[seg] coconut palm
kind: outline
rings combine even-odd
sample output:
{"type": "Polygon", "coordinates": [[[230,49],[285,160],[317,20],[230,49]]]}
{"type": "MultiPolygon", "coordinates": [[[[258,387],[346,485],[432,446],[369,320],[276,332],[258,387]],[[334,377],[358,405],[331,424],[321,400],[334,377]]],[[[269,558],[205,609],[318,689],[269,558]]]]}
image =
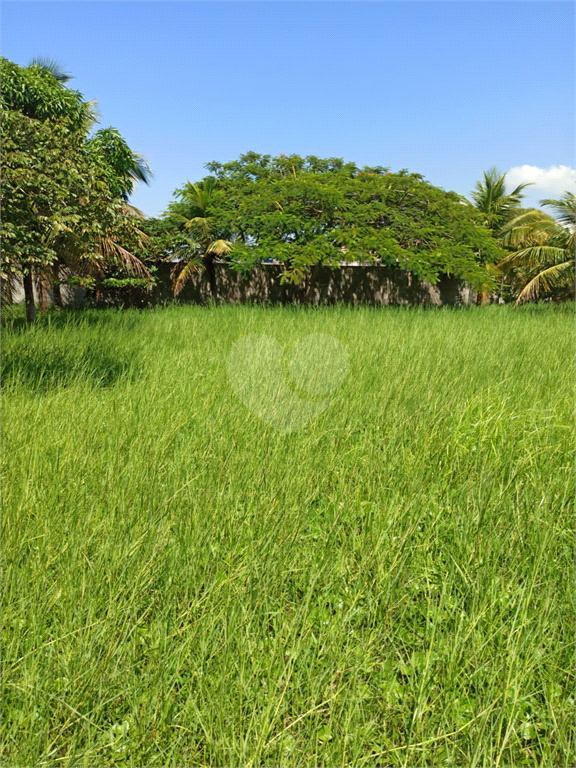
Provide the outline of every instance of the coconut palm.
{"type": "Polygon", "coordinates": [[[215,269],[215,260],[230,255],[233,245],[231,241],[218,237],[217,223],[209,211],[215,190],[215,179],[209,178],[197,184],[187,183],[183,189],[178,191],[179,202],[171,203],[166,217],[172,221],[181,229],[191,236],[186,238],[188,244],[187,255],[175,264],[172,270],[173,288],[175,296],[179,294],[191,276],[202,268],[206,269],[210,285],[211,296],[216,302],[218,298],[215,269]]]}
{"type": "Polygon", "coordinates": [[[151,177],[150,168],[143,157],[134,153],[117,130],[113,128],[106,128],[97,132],[85,145],[89,153],[107,168],[108,186],[118,203],[115,231],[108,229],[103,231],[98,244],[93,245],[90,257],[79,257],[80,251],[76,247],[82,233],[55,220],[53,234],[58,245],[56,249],[58,256],[53,262],[49,282],[52,286],[55,307],[62,308],[61,282],[73,275],[88,277],[98,280],[102,277],[106,268],[116,267],[132,276],[150,278],[150,273],[141,261],[120,244],[119,239],[123,237],[141,247],[147,238],[138,226],[138,220],[145,219],[145,215],[138,209],[128,203],[128,198],[138,180],[148,184],[151,177]]]}
{"type": "Polygon", "coordinates": [[[495,235],[514,216],[524,197],[522,190],[531,184],[527,183],[519,185],[511,192],[507,193],[505,183],[506,174],[501,174],[495,166],[483,174],[483,181],[478,181],[475,189],[471,195],[474,202],[470,203],[484,214],[484,223],[495,235]]]}
{"type": "Polygon", "coordinates": [[[521,285],[516,304],[533,299],[537,299],[542,295],[558,288],[574,289],[575,271],[576,195],[566,191],[560,199],[546,199],[540,201],[541,205],[550,207],[555,215],[551,216],[536,209],[527,211],[508,222],[502,229],[502,244],[517,249],[500,263],[501,268],[514,271],[521,285]]]}
{"type": "Polygon", "coordinates": [[[55,60],[47,57],[38,56],[33,58],[28,65],[28,67],[37,67],[48,70],[53,77],[59,82],[66,83],[73,79],[73,76],[66,72],[61,64],[55,60]]]}

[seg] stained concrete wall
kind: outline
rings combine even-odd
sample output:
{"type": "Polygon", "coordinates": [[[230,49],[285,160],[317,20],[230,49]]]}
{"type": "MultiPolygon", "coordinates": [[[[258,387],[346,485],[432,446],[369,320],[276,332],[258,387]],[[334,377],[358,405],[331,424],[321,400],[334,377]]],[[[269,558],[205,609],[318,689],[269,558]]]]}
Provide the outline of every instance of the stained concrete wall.
{"type": "MultiPolygon", "coordinates": [[[[83,307],[86,303],[86,291],[82,288],[74,286],[61,285],[61,292],[63,304],[67,306],[78,307],[83,307]]],[[[11,294],[11,301],[16,304],[24,302],[24,289],[22,280],[15,280],[12,287],[11,294]]],[[[36,303],[39,303],[39,298],[36,286],[34,286],[34,292],[36,303]]],[[[51,290],[48,293],[50,303],[53,303],[53,294],[51,290]]]]}
{"type": "MultiPolygon", "coordinates": [[[[256,267],[250,275],[245,277],[231,270],[223,264],[216,264],[216,272],[219,300],[232,303],[258,303],[283,304],[292,303],[329,304],[339,302],[358,304],[391,305],[470,305],[476,302],[477,292],[462,281],[445,276],[435,285],[418,279],[410,273],[397,269],[385,267],[344,266],[339,269],[324,267],[314,269],[307,284],[296,286],[289,283],[281,284],[282,264],[266,264],[256,267]]],[[[142,306],[174,301],[171,285],[169,264],[160,264],[157,275],[158,283],[149,294],[143,291],[133,291],[131,303],[142,306]]],[[[194,274],[177,298],[181,303],[206,303],[210,298],[210,290],[206,272],[194,274]]],[[[101,295],[101,303],[112,304],[118,300],[113,292],[101,295]]]]}
{"type": "MultiPolygon", "coordinates": [[[[215,264],[219,299],[228,303],[313,304],[330,304],[338,302],[357,304],[386,305],[470,305],[476,302],[477,293],[465,282],[445,276],[434,285],[403,270],[386,267],[345,265],[338,269],[315,267],[306,285],[295,286],[289,283],[281,284],[283,266],[279,264],[265,264],[256,267],[250,275],[245,277],[231,270],[224,264],[215,264]]],[[[139,307],[156,305],[174,301],[170,278],[171,264],[163,263],[158,266],[157,277],[158,284],[149,292],[139,289],[132,289],[128,292],[102,292],[97,302],[82,289],[62,286],[63,301],[66,305],[79,307],[86,305],[113,306],[121,303],[139,307]]],[[[177,298],[180,303],[206,303],[210,298],[210,290],[206,272],[200,272],[193,275],[177,298]]],[[[24,300],[22,286],[18,286],[12,298],[17,302],[24,300]]]]}

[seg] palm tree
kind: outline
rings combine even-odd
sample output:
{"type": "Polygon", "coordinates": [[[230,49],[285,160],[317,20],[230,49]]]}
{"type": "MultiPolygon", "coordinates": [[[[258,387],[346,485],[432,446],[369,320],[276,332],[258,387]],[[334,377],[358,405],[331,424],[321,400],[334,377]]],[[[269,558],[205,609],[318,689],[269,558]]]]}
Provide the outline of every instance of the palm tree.
{"type": "Polygon", "coordinates": [[[120,243],[127,240],[140,249],[144,248],[148,237],[139,227],[138,220],[146,218],[144,214],[126,203],[116,200],[117,212],[113,228],[106,228],[102,233],[97,243],[92,243],[88,255],[83,241],[83,232],[81,228],[56,220],[53,224],[51,237],[53,245],[59,256],[53,263],[50,272],[39,277],[45,282],[45,289],[52,287],[55,307],[60,310],[63,305],[61,291],[61,284],[71,277],[79,278],[81,285],[98,284],[108,268],[116,269],[134,277],[150,279],[152,275],[143,262],[120,243]]]}
{"type": "Polygon", "coordinates": [[[212,299],[218,300],[215,266],[215,260],[231,254],[233,244],[229,240],[217,237],[217,226],[215,218],[211,214],[210,209],[216,185],[215,179],[210,177],[197,184],[188,183],[177,194],[181,201],[170,204],[167,217],[192,236],[186,239],[189,247],[187,256],[175,264],[172,270],[172,274],[174,295],[178,295],[193,273],[203,268],[207,271],[212,299]]]}
{"type": "Polygon", "coordinates": [[[574,293],[575,271],[576,195],[567,191],[560,199],[547,199],[539,201],[543,205],[552,208],[555,216],[550,216],[543,211],[529,210],[508,222],[502,229],[502,243],[517,249],[500,263],[500,267],[513,270],[521,285],[516,304],[533,299],[538,299],[540,295],[557,288],[570,288],[574,293]]]}
{"type": "MultiPolygon", "coordinates": [[[[506,174],[501,174],[495,166],[483,173],[483,180],[477,182],[475,190],[471,194],[473,202],[462,197],[464,203],[474,207],[483,214],[484,224],[492,233],[494,237],[499,237],[502,227],[521,210],[521,201],[525,196],[522,191],[529,183],[518,185],[512,192],[507,193],[505,184],[506,174]]],[[[500,274],[498,268],[493,264],[486,263],[486,271],[495,278],[500,274]]],[[[478,298],[478,303],[483,305],[489,301],[489,291],[479,291],[478,298]]]]}
{"type": "Polygon", "coordinates": [[[507,193],[505,185],[506,174],[500,174],[498,168],[494,167],[483,173],[484,181],[478,181],[475,189],[472,193],[473,203],[470,203],[484,214],[484,223],[494,234],[498,234],[503,226],[514,216],[524,197],[522,190],[531,184],[527,183],[519,185],[511,192],[507,193]]]}
{"type": "Polygon", "coordinates": [[[73,76],[68,73],[66,73],[62,65],[58,62],[56,60],[41,56],[33,57],[27,67],[37,67],[48,70],[53,77],[59,82],[66,83],[73,79],[73,76]]]}

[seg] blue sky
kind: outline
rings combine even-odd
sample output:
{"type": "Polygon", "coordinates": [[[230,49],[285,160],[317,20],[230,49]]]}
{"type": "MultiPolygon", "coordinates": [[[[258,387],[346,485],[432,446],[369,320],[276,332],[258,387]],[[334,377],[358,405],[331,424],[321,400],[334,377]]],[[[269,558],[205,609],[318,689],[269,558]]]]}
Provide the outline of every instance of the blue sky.
{"type": "Polygon", "coordinates": [[[342,2],[290,2],[100,1],[68,2],[4,0],[1,7],[2,55],[24,66],[37,54],[57,59],[75,78],[69,85],[98,102],[102,126],[118,127],[134,151],[145,154],[155,174],[151,186],[138,188],[131,201],[150,216],[163,212],[177,187],[207,175],[203,165],[211,160],[228,161],[247,151],[341,157],[361,165],[380,165],[422,173],[432,184],[468,195],[483,170],[495,165],[515,182],[534,179],[538,182],[526,202],[561,193],[575,176],[574,97],[575,9],[573,2],[498,0],[342,2]]]}

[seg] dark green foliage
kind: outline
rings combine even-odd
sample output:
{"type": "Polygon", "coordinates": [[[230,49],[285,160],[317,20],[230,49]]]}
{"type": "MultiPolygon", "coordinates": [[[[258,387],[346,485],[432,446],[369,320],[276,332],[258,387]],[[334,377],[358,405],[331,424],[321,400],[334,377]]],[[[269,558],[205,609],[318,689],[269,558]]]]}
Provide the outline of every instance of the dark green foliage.
{"type": "Polygon", "coordinates": [[[0,61],[0,71],[2,80],[1,97],[1,105],[5,114],[7,110],[18,111],[30,118],[42,121],[47,119],[60,120],[71,130],[84,130],[94,122],[95,115],[93,103],[87,102],[79,92],[63,87],[60,80],[45,66],[36,64],[23,68],[2,57],[0,61]]]}
{"type": "Polygon", "coordinates": [[[104,290],[128,288],[149,288],[151,281],[144,278],[124,278],[120,279],[116,278],[105,278],[100,283],[100,287],[104,290]]]}
{"type": "Polygon", "coordinates": [[[150,176],[150,169],[142,157],[134,154],[116,128],[109,127],[97,131],[93,137],[86,142],[86,146],[90,154],[106,164],[113,172],[113,179],[111,183],[111,188],[114,195],[127,201],[137,181],[148,183],[150,176]]]}
{"type": "MultiPolygon", "coordinates": [[[[234,249],[229,260],[232,267],[243,270],[271,257],[285,264],[284,279],[297,283],[302,282],[316,264],[338,268],[343,262],[358,261],[369,264],[381,264],[411,271],[421,278],[436,282],[443,273],[467,280],[476,285],[491,286],[492,282],[483,264],[502,259],[503,252],[484,226],[478,213],[464,204],[459,196],[432,186],[419,175],[405,171],[391,173],[382,167],[362,168],[339,159],[302,158],[297,155],[274,157],[249,153],[226,165],[215,162],[206,165],[216,181],[211,199],[211,215],[214,222],[213,237],[234,241],[234,249]]],[[[190,217],[186,200],[170,204],[169,216],[190,217]]],[[[182,197],[185,189],[176,191],[182,197]]]]}
{"type": "Polygon", "coordinates": [[[136,180],[148,181],[150,171],[143,159],[133,153],[116,129],[108,128],[97,132],[92,139],[87,140],[88,131],[95,119],[94,105],[63,85],[69,78],[54,62],[38,60],[24,69],[2,58],[2,199],[3,277],[23,275],[29,321],[35,318],[32,274],[42,281],[43,286],[58,285],[72,275],[97,281],[103,277],[122,277],[126,275],[104,275],[104,268],[123,269],[131,277],[148,278],[150,274],[128,249],[143,242],[143,236],[134,222],[143,215],[125,204],[136,180]]]}
{"type": "Polygon", "coordinates": [[[18,111],[5,110],[2,119],[2,253],[3,271],[10,272],[48,269],[63,252],[73,251],[77,258],[92,255],[95,259],[98,240],[117,218],[119,205],[109,188],[110,174],[102,164],[95,163],[85,151],[82,134],[70,130],[64,122],[40,121],[29,117],[18,111]]]}

